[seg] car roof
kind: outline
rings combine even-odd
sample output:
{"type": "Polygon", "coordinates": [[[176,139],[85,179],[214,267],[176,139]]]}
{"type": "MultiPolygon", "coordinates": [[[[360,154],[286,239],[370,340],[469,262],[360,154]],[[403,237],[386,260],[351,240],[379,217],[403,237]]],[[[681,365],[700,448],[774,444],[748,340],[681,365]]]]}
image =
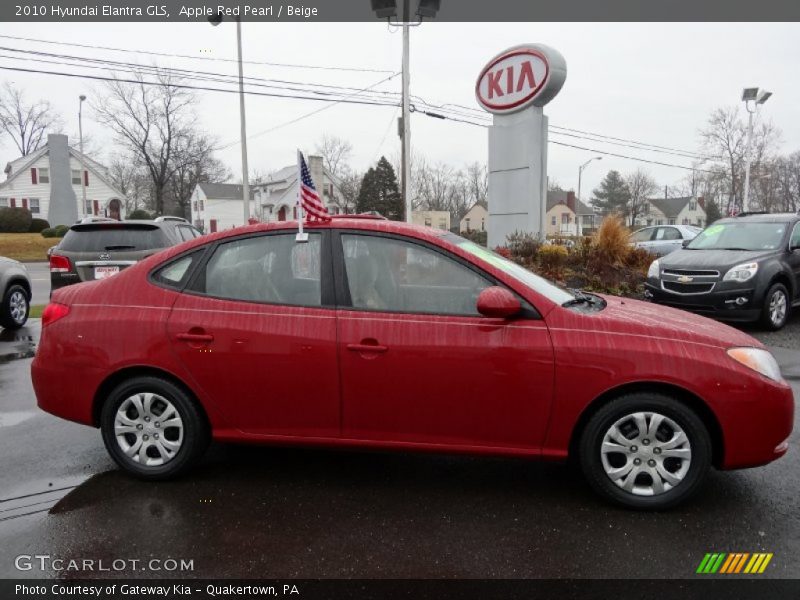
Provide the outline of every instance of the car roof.
{"type": "Polygon", "coordinates": [[[765,222],[769,223],[780,222],[792,222],[796,220],[800,220],[800,214],[796,213],[764,213],[762,214],[751,214],[743,216],[727,217],[716,221],[716,223],[757,222],[765,222]]]}

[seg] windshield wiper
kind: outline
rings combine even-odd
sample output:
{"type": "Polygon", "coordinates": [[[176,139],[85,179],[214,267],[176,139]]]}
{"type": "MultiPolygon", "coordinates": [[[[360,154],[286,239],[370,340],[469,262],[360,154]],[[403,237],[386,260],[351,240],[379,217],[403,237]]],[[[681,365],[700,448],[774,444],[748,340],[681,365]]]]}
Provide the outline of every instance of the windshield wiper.
{"type": "Polygon", "coordinates": [[[568,291],[574,295],[574,298],[563,303],[561,307],[567,307],[585,304],[592,306],[602,303],[602,300],[584,292],[578,289],[568,289],[568,291]]]}
{"type": "Polygon", "coordinates": [[[752,251],[751,249],[738,247],[728,247],[724,248],[716,248],[721,250],[740,251],[752,251]]]}

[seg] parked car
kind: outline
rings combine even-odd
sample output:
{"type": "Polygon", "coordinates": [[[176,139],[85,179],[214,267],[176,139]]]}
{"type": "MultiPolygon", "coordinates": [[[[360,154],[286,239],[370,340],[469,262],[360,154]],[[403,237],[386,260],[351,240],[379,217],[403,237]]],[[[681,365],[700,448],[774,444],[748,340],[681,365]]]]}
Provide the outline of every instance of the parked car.
{"type": "Polygon", "coordinates": [[[800,214],[752,214],[724,219],[714,222],[683,249],[653,262],[650,266],[645,293],[655,302],[730,321],[759,321],[769,330],[779,330],[785,325],[793,307],[800,305],[800,214]]]}
{"type": "Polygon", "coordinates": [[[27,269],[23,263],[6,257],[0,257],[0,301],[0,327],[8,329],[18,329],[25,325],[30,312],[31,290],[31,283],[27,269]]]}
{"type": "Polygon", "coordinates": [[[182,218],[159,218],[153,221],[143,220],[119,221],[105,218],[89,217],[72,226],[61,241],[49,254],[51,281],[51,291],[68,285],[113,276],[142,259],[163,249],[197,237],[202,233],[182,218]]]}
{"type": "Polygon", "coordinates": [[[578,461],[593,489],[628,507],[661,509],[683,501],[700,487],[710,466],[733,469],[767,464],[786,453],[793,422],[794,398],[772,355],[754,338],[714,321],[650,303],[562,289],[518,265],[452,233],[374,218],[338,218],[306,226],[307,242],[297,241],[292,222],[253,225],[197,238],[138,262],[114,277],[57,290],[43,315],[42,337],[31,370],[39,407],[63,418],[100,428],[109,454],[126,471],[147,480],[176,477],[201,457],[211,437],[219,441],[453,452],[578,461]]]}
{"type": "Polygon", "coordinates": [[[666,225],[645,227],[636,231],[631,235],[630,244],[635,247],[644,249],[653,254],[661,256],[669,254],[681,248],[688,240],[692,240],[701,232],[702,228],[689,225],[666,225]]]}

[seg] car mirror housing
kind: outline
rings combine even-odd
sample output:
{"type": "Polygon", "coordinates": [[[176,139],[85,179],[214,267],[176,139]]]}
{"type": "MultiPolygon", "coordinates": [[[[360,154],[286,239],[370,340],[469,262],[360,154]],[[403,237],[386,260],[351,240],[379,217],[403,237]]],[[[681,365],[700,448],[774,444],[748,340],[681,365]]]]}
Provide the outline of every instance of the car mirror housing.
{"type": "Polygon", "coordinates": [[[520,301],[508,289],[498,286],[493,286],[485,289],[479,294],[477,301],[477,309],[480,314],[487,317],[500,318],[509,318],[519,313],[522,309],[520,301]]]}
{"type": "Polygon", "coordinates": [[[682,248],[686,248],[691,242],[693,240],[689,239],[684,239],[682,242],[682,248]]]}

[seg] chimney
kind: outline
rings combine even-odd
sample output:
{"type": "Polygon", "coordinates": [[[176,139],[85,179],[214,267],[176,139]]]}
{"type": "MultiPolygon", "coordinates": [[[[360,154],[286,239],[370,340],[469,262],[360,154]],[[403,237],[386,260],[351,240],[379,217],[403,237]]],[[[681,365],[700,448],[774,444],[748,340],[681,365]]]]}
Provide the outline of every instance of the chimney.
{"type": "Polygon", "coordinates": [[[576,197],[574,191],[568,191],[566,201],[567,206],[576,214],[576,201],[575,203],[576,197]]]}
{"type": "Polygon", "coordinates": [[[71,180],[71,158],[67,135],[59,134],[49,134],[47,143],[50,173],[50,195],[47,219],[51,226],[60,225],[71,225],[78,219],[78,206],[80,199],[76,197],[71,180]]]}
{"type": "Polygon", "coordinates": [[[308,157],[308,165],[310,174],[316,190],[323,202],[326,203],[324,195],[324,181],[323,158],[320,156],[315,156],[313,155],[308,157]]]}
{"type": "Polygon", "coordinates": [[[704,211],[705,209],[705,200],[704,196],[699,196],[697,199],[698,204],[704,211]]]}

